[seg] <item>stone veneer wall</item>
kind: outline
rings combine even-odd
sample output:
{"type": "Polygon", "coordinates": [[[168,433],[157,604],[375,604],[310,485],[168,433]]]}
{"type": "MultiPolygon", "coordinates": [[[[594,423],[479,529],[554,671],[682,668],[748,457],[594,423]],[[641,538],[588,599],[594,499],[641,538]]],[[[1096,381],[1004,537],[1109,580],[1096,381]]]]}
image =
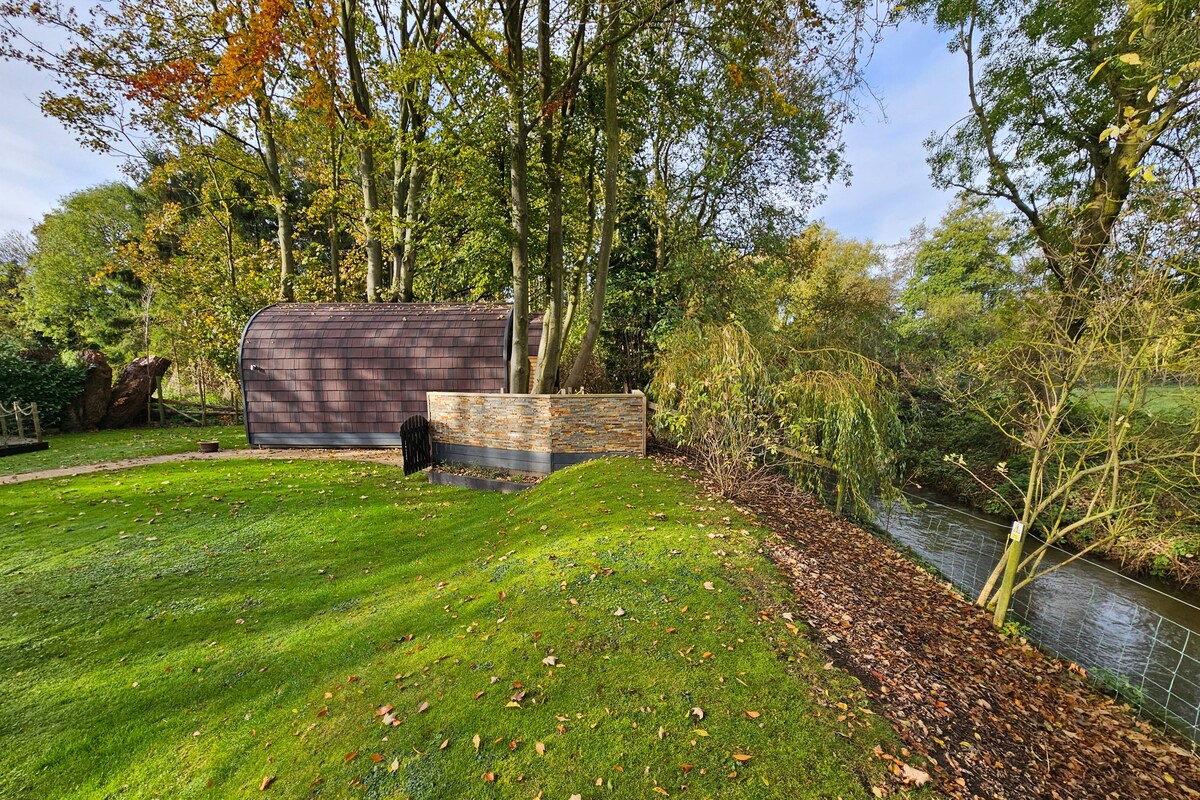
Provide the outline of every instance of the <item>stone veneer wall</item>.
{"type": "Polygon", "coordinates": [[[646,397],[640,394],[606,395],[532,395],[428,392],[427,400],[436,460],[515,470],[546,473],[574,463],[607,455],[644,455],[646,440],[646,397]]]}

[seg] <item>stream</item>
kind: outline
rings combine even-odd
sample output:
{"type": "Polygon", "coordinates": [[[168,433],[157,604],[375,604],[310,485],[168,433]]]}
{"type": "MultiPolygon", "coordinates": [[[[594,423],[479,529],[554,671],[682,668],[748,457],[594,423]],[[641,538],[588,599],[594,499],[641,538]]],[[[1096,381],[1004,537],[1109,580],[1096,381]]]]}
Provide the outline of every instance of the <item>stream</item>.
{"type": "MultiPolygon", "coordinates": [[[[1131,579],[1096,561],[1080,557],[1015,594],[1010,617],[1026,627],[1026,636],[1039,646],[1087,669],[1093,677],[1195,741],[1200,741],[1200,595],[1153,579],[1131,579]]],[[[973,600],[1002,554],[1010,523],[986,517],[933,496],[910,496],[911,509],[898,506],[878,509],[877,523],[896,539],[935,566],[973,600]]],[[[1040,569],[1064,562],[1070,553],[1051,548],[1040,569]]]]}

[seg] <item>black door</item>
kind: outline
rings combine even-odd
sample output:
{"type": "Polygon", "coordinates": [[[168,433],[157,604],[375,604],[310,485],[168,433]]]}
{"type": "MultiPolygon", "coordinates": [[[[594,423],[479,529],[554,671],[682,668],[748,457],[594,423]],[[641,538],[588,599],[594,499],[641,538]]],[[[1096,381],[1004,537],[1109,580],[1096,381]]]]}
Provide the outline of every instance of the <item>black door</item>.
{"type": "Polygon", "coordinates": [[[413,415],[403,423],[400,430],[402,445],[404,473],[408,475],[432,466],[432,445],[428,420],[420,415],[413,415]]]}

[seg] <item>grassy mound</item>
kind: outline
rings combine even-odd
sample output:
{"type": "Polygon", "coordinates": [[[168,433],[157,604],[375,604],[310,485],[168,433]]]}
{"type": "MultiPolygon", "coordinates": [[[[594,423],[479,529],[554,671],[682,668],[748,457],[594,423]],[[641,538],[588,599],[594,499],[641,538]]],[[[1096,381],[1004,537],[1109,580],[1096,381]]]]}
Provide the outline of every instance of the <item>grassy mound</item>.
{"type": "Polygon", "coordinates": [[[590,798],[595,797],[866,797],[882,763],[871,752],[891,735],[867,710],[857,682],[826,666],[800,630],[784,617],[790,597],[745,520],[653,461],[611,460],[564,470],[519,496],[499,496],[431,486],[392,467],[338,462],[214,462],[179,464],[0,488],[0,616],[0,796],[225,797],[265,791],[283,796],[590,798]]]}

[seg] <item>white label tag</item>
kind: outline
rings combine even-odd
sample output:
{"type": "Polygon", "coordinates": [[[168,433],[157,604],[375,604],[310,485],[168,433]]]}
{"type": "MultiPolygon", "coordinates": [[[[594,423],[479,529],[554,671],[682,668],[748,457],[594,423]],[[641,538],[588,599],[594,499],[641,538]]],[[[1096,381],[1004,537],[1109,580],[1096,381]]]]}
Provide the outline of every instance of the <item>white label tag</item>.
{"type": "Polygon", "coordinates": [[[1020,541],[1024,530],[1023,524],[1019,521],[1013,521],[1010,537],[1011,541],[1020,541]]]}

